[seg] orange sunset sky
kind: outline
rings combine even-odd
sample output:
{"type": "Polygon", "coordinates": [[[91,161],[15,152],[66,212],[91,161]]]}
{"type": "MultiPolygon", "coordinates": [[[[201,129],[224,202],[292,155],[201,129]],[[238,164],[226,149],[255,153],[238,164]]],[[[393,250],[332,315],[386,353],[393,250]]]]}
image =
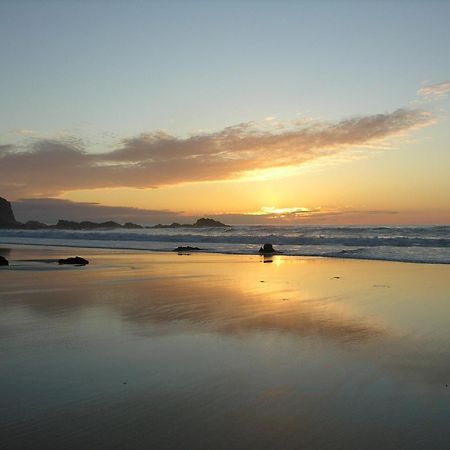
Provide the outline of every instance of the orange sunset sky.
{"type": "Polygon", "coordinates": [[[49,222],[60,216],[94,220],[105,217],[149,223],[181,221],[207,215],[232,223],[403,224],[450,224],[450,123],[449,119],[450,59],[448,52],[450,7],[447,2],[370,4],[349,3],[344,11],[337,2],[247,2],[227,4],[214,2],[113,4],[105,10],[101,4],[66,3],[1,3],[0,8],[0,56],[2,63],[0,127],[0,195],[12,201],[19,220],[37,219],[49,222]]]}

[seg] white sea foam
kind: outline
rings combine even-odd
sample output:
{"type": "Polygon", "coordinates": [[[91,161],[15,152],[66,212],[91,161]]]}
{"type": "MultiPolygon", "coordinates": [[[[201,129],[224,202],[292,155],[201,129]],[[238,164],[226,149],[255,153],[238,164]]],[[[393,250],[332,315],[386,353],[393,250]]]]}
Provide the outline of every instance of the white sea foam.
{"type": "Polygon", "coordinates": [[[205,252],[252,254],[256,253],[260,245],[269,242],[288,255],[318,256],[430,263],[450,263],[450,226],[392,227],[326,227],[236,226],[231,228],[144,229],[132,230],[117,229],[111,230],[77,231],[51,229],[39,230],[0,230],[0,244],[29,244],[132,249],[160,251],[169,251],[180,245],[192,245],[202,248],[205,252]]]}

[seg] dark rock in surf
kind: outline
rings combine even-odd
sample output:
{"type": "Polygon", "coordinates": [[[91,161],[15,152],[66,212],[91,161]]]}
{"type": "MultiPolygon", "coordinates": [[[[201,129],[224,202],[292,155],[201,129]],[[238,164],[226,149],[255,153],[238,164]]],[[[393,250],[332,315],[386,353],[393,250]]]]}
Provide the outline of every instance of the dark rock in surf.
{"type": "Polygon", "coordinates": [[[9,264],[8,260],[5,257],[1,256],[0,257],[0,266],[8,266],[9,264]]]}
{"type": "Polygon", "coordinates": [[[268,243],[266,243],[259,249],[259,253],[264,255],[268,255],[278,253],[273,247],[272,244],[268,243]]]}
{"type": "Polygon", "coordinates": [[[197,251],[201,251],[201,249],[197,247],[185,246],[180,246],[173,250],[175,252],[184,252],[197,251]]]}
{"type": "Polygon", "coordinates": [[[77,256],[75,257],[71,257],[63,259],[58,260],[58,263],[61,265],[65,264],[70,265],[85,265],[89,264],[89,261],[81,257],[77,256]]]}

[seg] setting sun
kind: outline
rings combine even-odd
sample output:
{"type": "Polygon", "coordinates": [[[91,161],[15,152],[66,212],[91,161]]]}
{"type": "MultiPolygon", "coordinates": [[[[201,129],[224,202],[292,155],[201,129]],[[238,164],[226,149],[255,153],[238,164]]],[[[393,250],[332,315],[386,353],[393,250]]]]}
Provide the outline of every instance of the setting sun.
{"type": "Polygon", "coordinates": [[[450,0],[0,0],[0,450],[436,450],[450,447],[450,0]]]}

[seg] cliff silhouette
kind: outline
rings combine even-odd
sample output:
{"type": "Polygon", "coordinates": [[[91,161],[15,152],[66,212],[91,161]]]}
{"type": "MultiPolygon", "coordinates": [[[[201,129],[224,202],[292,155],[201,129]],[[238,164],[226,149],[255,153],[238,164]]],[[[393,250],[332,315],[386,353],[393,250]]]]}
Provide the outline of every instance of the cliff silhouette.
{"type": "Polygon", "coordinates": [[[18,223],[15,218],[10,202],[0,196],[0,228],[9,228],[13,227],[13,228],[17,227],[18,223]]]}
{"type": "Polygon", "coordinates": [[[163,225],[159,224],[154,226],[145,227],[134,223],[128,222],[123,225],[113,221],[101,222],[83,221],[79,222],[61,219],[54,225],[48,225],[38,221],[32,220],[25,223],[18,222],[15,218],[12,207],[10,202],[0,196],[0,228],[15,228],[32,230],[45,229],[85,230],[122,228],[127,229],[157,228],[210,227],[228,227],[230,226],[210,218],[203,218],[199,219],[193,224],[185,224],[173,223],[169,225],[163,225]]]}

